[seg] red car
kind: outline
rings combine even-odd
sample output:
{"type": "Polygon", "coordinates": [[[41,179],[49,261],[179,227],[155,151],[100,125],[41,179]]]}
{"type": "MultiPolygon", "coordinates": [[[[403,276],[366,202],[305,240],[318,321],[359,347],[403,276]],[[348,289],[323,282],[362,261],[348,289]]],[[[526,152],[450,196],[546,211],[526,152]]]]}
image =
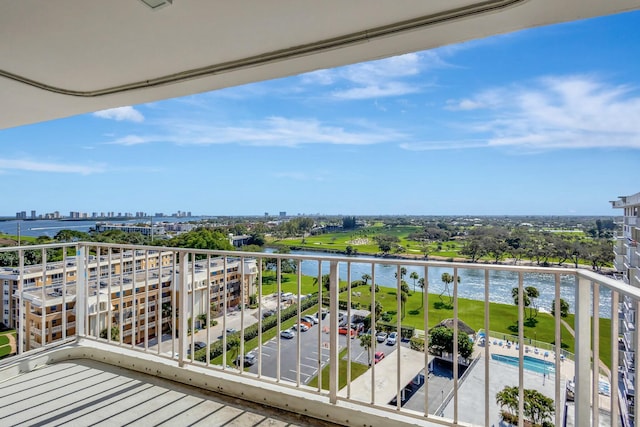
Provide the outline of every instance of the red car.
{"type": "Polygon", "coordinates": [[[355,338],[355,337],[357,334],[354,330],[350,328],[345,326],[346,327],[340,327],[339,330],[339,334],[342,335],[346,335],[349,333],[352,339],[355,338]]]}
{"type": "Polygon", "coordinates": [[[379,351],[375,353],[374,358],[374,363],[376,364],[381,361],[385,357],[385,353],[381,351],[379,351]]]}

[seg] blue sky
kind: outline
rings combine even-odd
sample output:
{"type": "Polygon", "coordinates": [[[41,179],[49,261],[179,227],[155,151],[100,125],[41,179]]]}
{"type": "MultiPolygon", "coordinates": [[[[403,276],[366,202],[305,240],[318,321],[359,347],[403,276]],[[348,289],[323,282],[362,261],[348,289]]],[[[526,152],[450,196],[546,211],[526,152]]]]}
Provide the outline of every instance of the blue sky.
{"type": "Polygon", "coordinates": [[[16,211],[120,211],[173,212],[180,210],[213,215],[259,215],[284,211],[290,214],[527,215],[619,215],[607,201],[640,191],[640,13],[636,12],[534,29],[391,58],[154,103],[126,107],[0,131],[0,176],[4,182],[1,215],[14,215],[16,211]]]}

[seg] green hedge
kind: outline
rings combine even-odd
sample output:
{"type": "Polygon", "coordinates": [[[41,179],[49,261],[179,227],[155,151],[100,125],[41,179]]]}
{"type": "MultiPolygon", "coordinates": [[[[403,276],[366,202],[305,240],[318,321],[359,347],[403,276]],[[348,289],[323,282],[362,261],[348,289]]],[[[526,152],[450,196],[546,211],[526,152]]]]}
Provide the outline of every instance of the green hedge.
{"type": "MultiPolygon", "coordinates": [[[[381,330],[387,332],[397,331],[396,324],[392,323],[388,323],[383,321],[378,321],[376,325],[377,326],[377,330],[381,330]]],[[[411,326],[401,326],[401,330],[400,334],[403,339],[410,339],[414,336],[415,328],[411,326]]]]}

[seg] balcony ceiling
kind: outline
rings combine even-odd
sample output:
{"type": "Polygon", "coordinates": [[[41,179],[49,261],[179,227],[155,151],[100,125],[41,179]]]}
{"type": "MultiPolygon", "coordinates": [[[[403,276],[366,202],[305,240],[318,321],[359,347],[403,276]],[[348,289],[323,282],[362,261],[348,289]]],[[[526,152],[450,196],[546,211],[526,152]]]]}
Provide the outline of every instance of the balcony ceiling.
{"type": "Polygon", "coordinates": [[[465,0],[405,0],[398,2],[383,0],[268,0],[249,2],[213,0],[173,0],[173,4],[153,11],[139,0],[88,1],[84,0],[0,0],[0,129],[120,106],[136,104],[185,95],[431,48],[530,27],[620,12],[640,8],[640,0],[493,0],[481,2],[465,0]]]}

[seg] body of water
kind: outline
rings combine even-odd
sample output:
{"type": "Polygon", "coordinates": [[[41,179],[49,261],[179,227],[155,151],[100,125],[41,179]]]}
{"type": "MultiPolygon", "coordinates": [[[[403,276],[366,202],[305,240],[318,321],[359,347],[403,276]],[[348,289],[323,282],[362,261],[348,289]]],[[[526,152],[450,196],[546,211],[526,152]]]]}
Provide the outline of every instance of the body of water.
{"type": "MultiPolygon", "coordinates": [[[[53,237],[61,230],[65,229],[86,232],[95,227],[97,221],[90,220],[84,221],[62,220],[10,220],[8,221],[0,221],[0,232],[5,234],[14,235],[18,235],[18,225],[20,229],[21,236],[37,237],[42,236],[53,237]]],[[[174,217],[153,217],[153,224],[161,222],[182,222],[197,221],[203,219],[202,217],[186,217],[182,218],[174,217]]],[[[116,224],[134,224],[144,222],[149,222],[149,217],[126,220],[120,220],[108,221],[102,220],[98,222],[112,222],[116,224]]]]}
{"type": "MultiPolygon", "coordinates": [[[[489,300],[496,303],[513,304],[512,289],[518,286],[518,274],[514,272],[490,270],[489,300]]],[[[541,310],[549,312],[555,295],[555,276],[551,274],[527,273],[523,276],[524,286],[535,286],[539,291],[540,295],[536,302],[541,310]]],[[[484,271],[459,268],[458,273],[460,280],[458,287],[458,297],[476,300],[484,300],[484,271]]],[[[380,286],[394,288],[398,285],[394,274],[398,271],[396,266],[376,264],[374,269],[376,283],[380,286]]],[[[439,294],[445,290],[445,285],[441,279],[443,273],[453,274],[453,268],[439,267],[429,267],[429,294],[439,294]]],[[[570,275],[561,275],[560,292],[561,298],[567,301],[570,307],[570,312],[575,312],[575,277],[570,275]]],[[[364,273],[373,276],[370,264],[358,263],[357,258],[366,256],[354,256],[351,265],[351,281],[360,280],[364,273]]],[[[611,292],[603,288],[600,292],[600,317],[611,318],[611,292]]],[[[318,273],[318,261],[302,261],[302,274],[316,277],[318,273]]],[[[424,267],[405,266],[408,274],[404,278],[412,292],[414,288],[414,281],[410,277],[411,273],[415,271],[419,277],[423,277],[424,267]]],[[[311,251],[291,251],[292,254],[318,256],[345,256],[311,251]]],[[[341,280],[347,280],[347,263],[341,263],[339,267],[339,272],[341,280]]],[[[324,262],[322,266],[322,274],[329,274],[329,262],[324,262]]],[[[415,287],[416,291],[421,291],[416,279],[415,287]]],[[[453,292],[453,285],[449,284],[449,290],[453,292]]]]}

